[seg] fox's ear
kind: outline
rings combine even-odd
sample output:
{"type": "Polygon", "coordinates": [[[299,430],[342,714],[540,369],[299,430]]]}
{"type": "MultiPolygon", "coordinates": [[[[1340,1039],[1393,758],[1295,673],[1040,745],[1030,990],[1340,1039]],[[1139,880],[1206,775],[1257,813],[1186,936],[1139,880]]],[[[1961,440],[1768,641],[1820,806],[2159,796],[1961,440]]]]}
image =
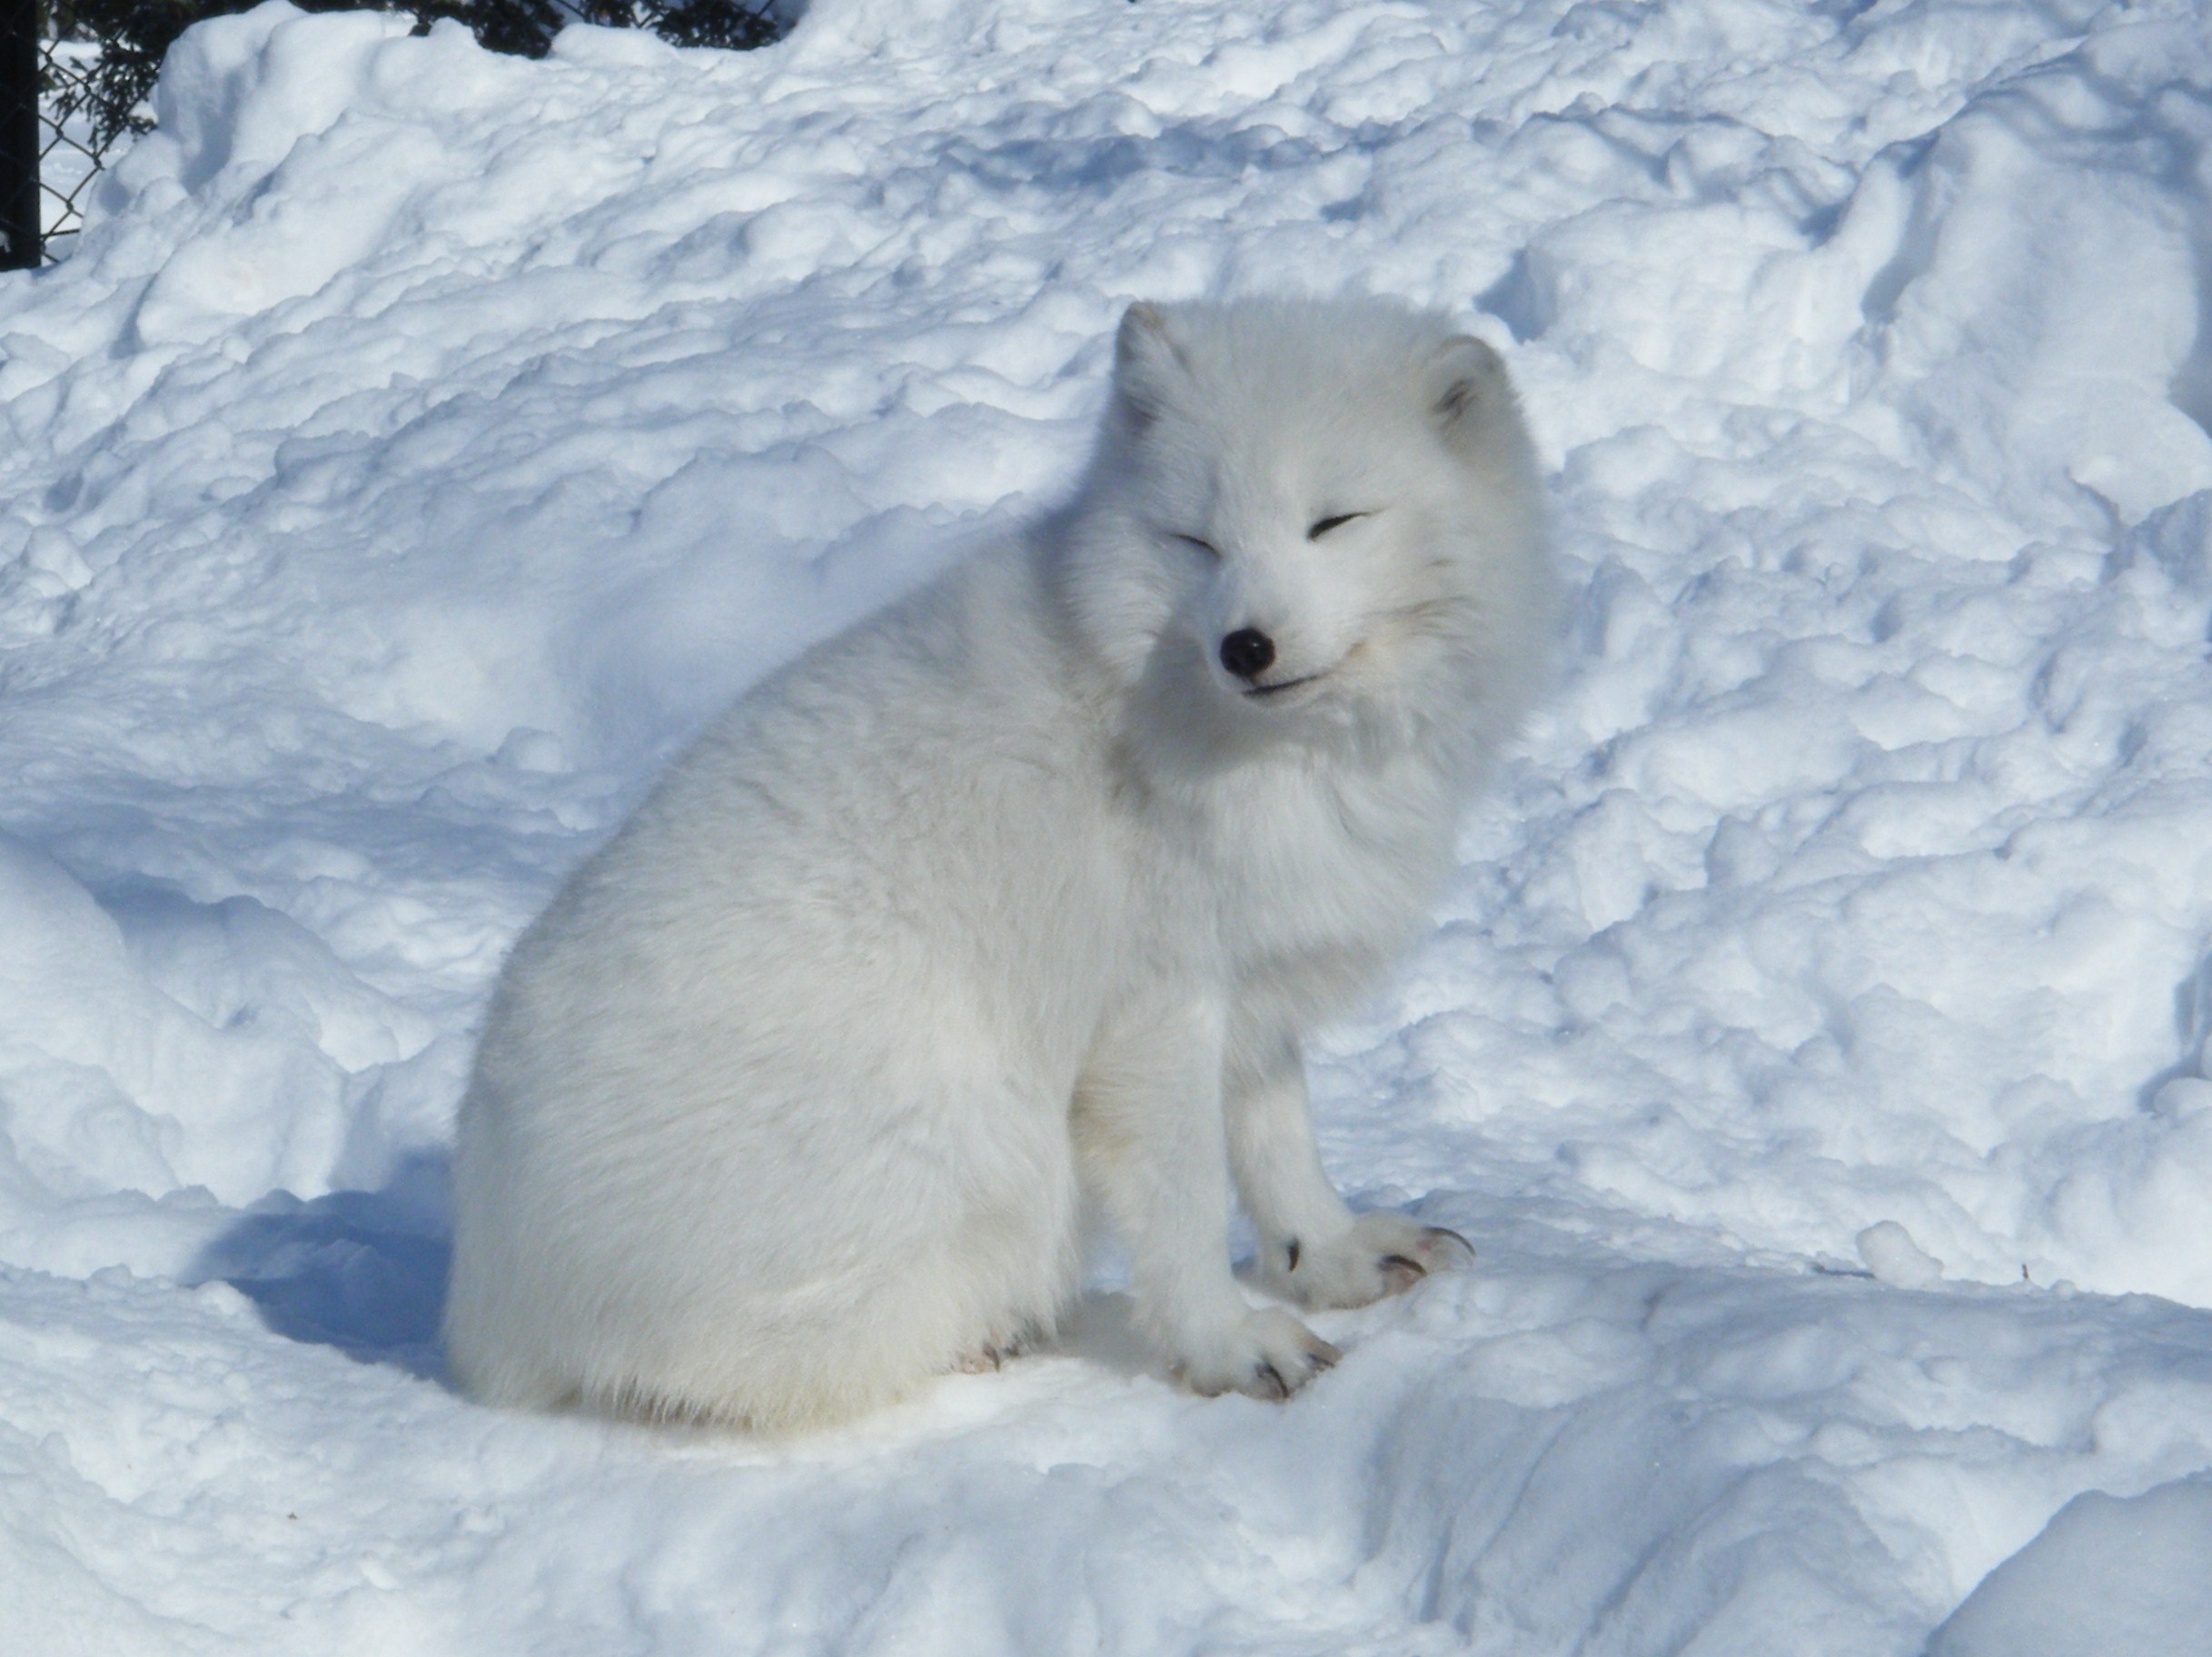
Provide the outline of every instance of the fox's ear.
{"type": "Polygon", "coordinates": [[[1444,342],[1427,364],[1425,382],[1429,412],[1447,439],[1463,440],[1479,435],[1488,414],[1493,414],[1513,396],[1503,361],[1493,348],[1473,335],[1455,335],[1444,342]]]}
{"type": "Polygon", "coordinates": [[[1114,382],[1118,401],[1140,426],[1155,419],[1175,383],[1188,373],[1187,359],[1175,335],[1169,314],[1155,304],[1142,301],[1132,303],[1125,313],[1116,333],[1114,382]]]}

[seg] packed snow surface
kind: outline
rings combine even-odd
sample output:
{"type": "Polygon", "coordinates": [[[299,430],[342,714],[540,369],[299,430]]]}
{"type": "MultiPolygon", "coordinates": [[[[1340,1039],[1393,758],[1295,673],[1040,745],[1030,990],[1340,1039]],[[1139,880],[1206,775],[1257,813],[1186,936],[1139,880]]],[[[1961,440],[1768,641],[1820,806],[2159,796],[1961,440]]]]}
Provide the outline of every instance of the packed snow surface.
{"type": "Polygon", "coordinates": [[[2212,1648],[2212,1479],[2199,1477],[2172,1482],[2128,1500],[2092,1491],[2070,1501],[2036,1540],[1987,1577],[1930,1642],[1928,1657],[2009,1657],[2030,1652],[2040,1657],[2107,1657],[2113,1652],[2197,1653],[2212,1648]]]}
{"type": "Polygon", "coordinates": [[[191,32],[164,73],[157,128],[106,175],[71,257],[0,283],[0,1639],[22,1652],[1260,1653],[2144,1657],[2207,1652],[2212,1374],[2212,28],[2193,1],[819,0],[783,44],[739,56],[577,28],[539,64],[486,55],[457,28],[269,5],[191,32]],[[1562,685],[1473,819],[1433,936],[1314,1057],[1325,1152],[1347,1191],[1466,1231],[1483,1265],[1321,1326],[1346,1360],[1288,1406],[1183,1395],[1136,1356],[1104,1286],[1064,1349],[941,1386],[852,1431],[789,1444],[488,1412],[439,1382],[444,1151],[478,1015],[506,945],[689,731],[759,673],[1066,490],[1100,405],[1109,332],[1126,301],[1287,287],[1368,289],[1455,310],[1509,354],[1540,436],[1575,598],[1562,685]]]}

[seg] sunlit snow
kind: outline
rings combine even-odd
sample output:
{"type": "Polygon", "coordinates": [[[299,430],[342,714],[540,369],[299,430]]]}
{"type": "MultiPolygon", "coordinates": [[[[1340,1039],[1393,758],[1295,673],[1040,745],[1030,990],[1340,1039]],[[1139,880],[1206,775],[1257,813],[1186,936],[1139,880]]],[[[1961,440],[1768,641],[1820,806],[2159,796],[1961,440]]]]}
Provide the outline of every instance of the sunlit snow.
{"type": "Polygon", "coordinates": [[[69,258],[0,282],[0,1649],[28,1653],[1228,1653],[1639,1657],[2187,1657],[2212,1652],[2212,22],[2193,0],[818,0],[787,41],[754,55],[675,52],[638,33],[571,29],[543,63],[486,55],[459,27],[270,5],[193,30],[164,72],[158,124],[103,182],[69,258]],[[1563,683],[1474,817],[1434,933],[1313,1057],[1325,1155],[1348,1194],[1465,1231],[1482,1265],[1318,1326],[1347,1357],[1289,1405],[1192,1398],[1147,1368],[1101,1293],[1063,1350],[962,1377],[857,1429],[793,1444],[489,1412],[439,1380],[444,1148],[481,1005],[506,945],[699,721],[763,671],[1068,488],[1101,402],[1110,331],[1127,301],[1285,287],[1373,290],[1455,310],[1509,355],[1540,440],[1574,594],[1563,683]]]}

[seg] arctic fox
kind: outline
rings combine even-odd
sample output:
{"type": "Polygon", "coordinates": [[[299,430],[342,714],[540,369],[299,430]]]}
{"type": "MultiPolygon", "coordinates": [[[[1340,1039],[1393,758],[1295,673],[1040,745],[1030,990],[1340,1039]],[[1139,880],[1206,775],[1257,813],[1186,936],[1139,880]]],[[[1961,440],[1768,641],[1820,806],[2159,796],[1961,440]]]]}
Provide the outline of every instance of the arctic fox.
{"type": "Polygon", "coordinates": [[[1289,1312],[1250,1305],[1228,1258],[1231,1179],[1256,1231],[1261,1283],[1303,1307],[1355,1306],[1403,1288],[1464,1245],[1398,1213],[1353,1214],[1324,1174],[1309,1120],[1300,1036],[1362,991],[1427,923],[1470,792],[1542,679],[1554,592],[1532,450],[1500,357],[1441,318],[1379,301],[1270,300],[1129,308],[1118,330],[1111,402],[1092,464],[1071,505],[770,676],[716,722],[518,943],[495,997],[460,1123],[447,1342],[456,1378],[488,1401],[792,1428],[843,1419],[1048,1333],[1080,1283],[1079,1212],[1103,1211],[1127,1247],[1137,1327],[1189,1387],[1285,1398],[1339,1354],[1289,1312]]]}

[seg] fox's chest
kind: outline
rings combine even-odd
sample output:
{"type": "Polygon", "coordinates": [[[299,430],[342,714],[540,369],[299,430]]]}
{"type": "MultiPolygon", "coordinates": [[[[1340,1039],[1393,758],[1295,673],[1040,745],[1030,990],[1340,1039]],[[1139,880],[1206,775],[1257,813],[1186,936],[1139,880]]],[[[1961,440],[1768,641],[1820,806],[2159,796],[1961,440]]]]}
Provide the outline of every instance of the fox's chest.
{"type": "Polygon", "coordinates": [[[1300,999],[1351,993],[1364,984],[1426,924],[1434,898],[1450,868],[1455,814],[1453,801],[1424,778],[1382,775],[1346,777],[1295,773],[1258,779],[1215,801],[1205,820],[1204,854],[1222,943],[1239,973],[1301,985],[1300,999]]]}

